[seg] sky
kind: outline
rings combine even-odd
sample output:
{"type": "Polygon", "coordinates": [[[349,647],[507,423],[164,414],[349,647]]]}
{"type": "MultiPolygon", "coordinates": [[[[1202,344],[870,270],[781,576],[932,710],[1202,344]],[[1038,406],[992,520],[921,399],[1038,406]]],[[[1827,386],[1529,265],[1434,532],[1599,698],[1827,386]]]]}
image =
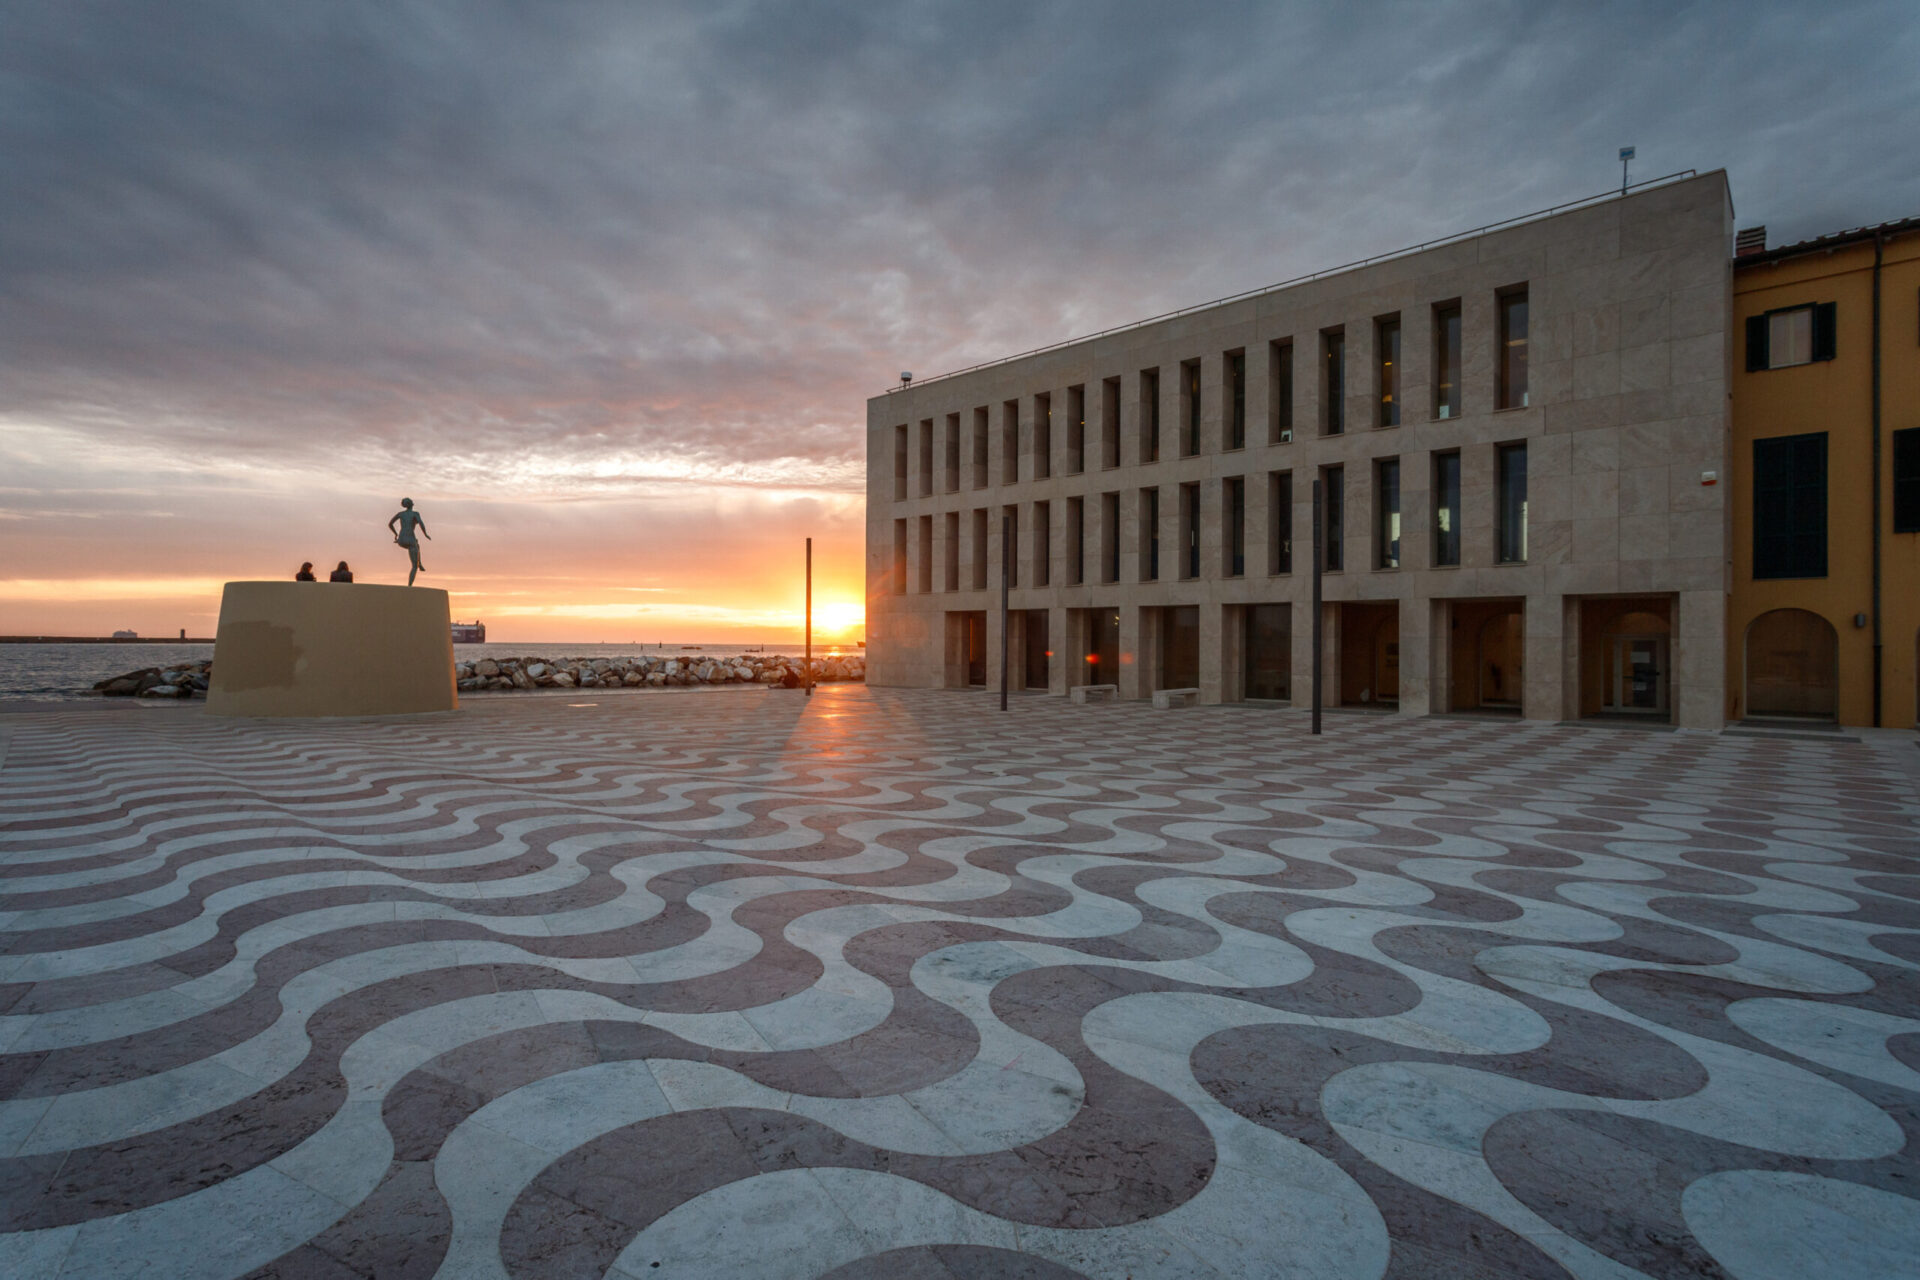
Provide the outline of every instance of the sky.
{"type": "Polygon", "coordinates": [[[805,537],[815,539],[816,601],[836,625],[857,624],[863,599],[864,404],[909,368],[923,377],[1604,191],[1619,183],[1618,146],[1635,145],[1634,178],[1727,168],[1740,226],[1765,223],[1774,244],[1920,212],[1920,11],[1905,3],[1076,3],[502,3],[0,0],[0,634],[213,634],[221,583],[349,560],[361,581],[404,582],[407,560],[384,530],[404,494],[428,519],[424,583],[451,591],[453,612],[506,641],[785,641],[797,633],[805,537]]]}

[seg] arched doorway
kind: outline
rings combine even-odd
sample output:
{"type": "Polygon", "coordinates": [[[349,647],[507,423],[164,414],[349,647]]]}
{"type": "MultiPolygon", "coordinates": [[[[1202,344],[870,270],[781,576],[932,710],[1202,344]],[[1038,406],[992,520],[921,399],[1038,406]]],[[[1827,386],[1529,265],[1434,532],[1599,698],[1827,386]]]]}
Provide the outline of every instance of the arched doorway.
{"type": "Polygon", "coordinates": [[[1810,611],[1792,608],[1769,611],[1752,620],[1746,631],[1746,715],[1806,718],[1833,720],[1837,710],[1837,632],[1826,619],[1810,611]]]}

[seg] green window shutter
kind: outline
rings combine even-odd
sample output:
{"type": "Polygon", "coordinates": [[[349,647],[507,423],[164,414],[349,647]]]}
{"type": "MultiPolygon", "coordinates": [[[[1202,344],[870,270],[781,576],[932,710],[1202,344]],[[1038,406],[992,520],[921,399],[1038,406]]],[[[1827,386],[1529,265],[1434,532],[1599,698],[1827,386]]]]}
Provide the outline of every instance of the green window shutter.
{"type": "Polygon", "coordinates": [[[1816,361],[1829,361],[1836,358],[1836,345],[1837,302],[1818,303],[1813,309],[1811,343],[1811,360],[1816,361]]]}
{"type": "Polygon", "coordinates": [[[1827,442],[1825,432],[1754,441],[1754,481],[1753,576],[1757,579],[1826,577],[1827,570],[1827,442]]]}
{"type": "Polygon", "coordinates": [[[1750,316],[1746,322],[1746,370],[1750,372],[1764,370],[1769,366],[1768,316],[1764,315],[1750,316]]]}
{"type": "Polygon", "coordinates": [[[1893,494],[1893,531],[1897,533],[1920,532],[1920,428],[1909,428],[1892,432],[1893,494]]]}

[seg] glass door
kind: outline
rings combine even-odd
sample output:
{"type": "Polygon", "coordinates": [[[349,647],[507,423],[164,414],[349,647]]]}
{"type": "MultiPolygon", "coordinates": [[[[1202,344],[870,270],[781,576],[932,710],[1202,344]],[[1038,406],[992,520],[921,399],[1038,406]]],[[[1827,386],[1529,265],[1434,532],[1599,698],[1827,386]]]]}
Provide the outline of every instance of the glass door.
{"type": "Polygon", "coordinates": [[[1611,638],[1608,711],[1643,714],[1665,714],[1668,709],[1669,670],[1668,657],[1668,638],[1661,636],[1616,636],[1611,638]]]}

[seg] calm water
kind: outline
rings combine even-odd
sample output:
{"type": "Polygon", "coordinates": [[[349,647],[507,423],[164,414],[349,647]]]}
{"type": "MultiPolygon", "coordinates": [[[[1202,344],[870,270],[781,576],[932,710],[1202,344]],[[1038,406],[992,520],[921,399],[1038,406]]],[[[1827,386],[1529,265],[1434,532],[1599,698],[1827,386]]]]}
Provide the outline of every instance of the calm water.
{"type": "MultiPolygon", "coordinates": [[[[132,643],[128,644],[0,644],[0,699],[57,699],[88,695],[94,683],[131,671],[210,659],[213,655],[213,645],[132,643]]],[[[757,647],[718,643],[691,648],[680,645],[491,643],[455,646],[456,659],[469,662],[484,657],[535,657],[548,659],[655,656],[716,658],[755,653],[757,647]]],[[[801,645],[767,645],[763,654],[799,656],[801,645]]],[[[815,645],[816,657],[837,651],[833,645],[815,645]]],[[[859,649],[845,648],[839,652],[860,653],[859,649]]]]}

